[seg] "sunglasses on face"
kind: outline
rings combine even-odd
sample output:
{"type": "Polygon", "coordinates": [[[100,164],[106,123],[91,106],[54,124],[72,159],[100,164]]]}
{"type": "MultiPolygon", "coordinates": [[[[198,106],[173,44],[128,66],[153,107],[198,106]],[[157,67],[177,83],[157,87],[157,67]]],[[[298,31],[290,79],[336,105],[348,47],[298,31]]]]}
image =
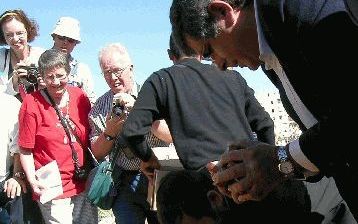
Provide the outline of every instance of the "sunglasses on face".
{"type": "Polygon", "coordinates": [[[77,43],[77,41],[73,39],[63,36],[61,36],[57,35],[57,38],[62,41],[66,41],[72,44],[75,43],[77,43]]]}

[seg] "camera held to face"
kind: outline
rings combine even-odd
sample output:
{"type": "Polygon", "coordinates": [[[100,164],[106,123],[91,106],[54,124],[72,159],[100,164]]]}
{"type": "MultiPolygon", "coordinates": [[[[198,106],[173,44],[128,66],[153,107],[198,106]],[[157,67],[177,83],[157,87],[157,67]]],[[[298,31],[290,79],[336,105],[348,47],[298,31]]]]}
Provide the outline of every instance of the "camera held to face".
{"type": "Polygon", "coordinates": [[[124,115],[127,116],[129,112],[128,111],[125,106],[121,105],[120,100],[120,98],[113,97],[115,98],[113,98],[112,111],[112,117],[115,116],[120,116],[124,115]]]}
{"type": "Polygon", "coordinates": [[[20,69],[24,69],[27,70],[27,75],[25,79],[27,79],[25,80],[31,84],[37,84],[37,79],[39,75],[38,68],[33,64],[29,65],[31,66],[19,66],[20,69]]]}
{"type": "MultiPolygon", "coordinates": [[[[122,99],[120,94],[116,95],[115,95],[113,99],[112,110],[112,117],[114,116],[119,117],[124,116],[125,118],[128,116],[129,112],[128,108],[125,106],[121,104],[122,99]]],[[[132,159],[136,157],[135,156],[128,147],[124,147],[121,149],[122,151],[128,159],[132,159]]]]}
{"type": "Polygon", "coordinates": [[[37,67],[33,64],[29,65],[31,66],[20,66],[17,68],[27,70],[27,76],[22,78],[21,77],[21,81],[25,87],[26,93],[30,93],[36,91],[38,88],[38,82],[39,72],[37,67]]]}

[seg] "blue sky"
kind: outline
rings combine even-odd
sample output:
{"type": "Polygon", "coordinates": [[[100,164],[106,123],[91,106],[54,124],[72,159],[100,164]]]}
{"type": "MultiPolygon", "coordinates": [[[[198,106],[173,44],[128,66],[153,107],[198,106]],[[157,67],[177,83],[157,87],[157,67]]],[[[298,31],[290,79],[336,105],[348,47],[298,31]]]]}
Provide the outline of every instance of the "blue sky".
{"type": "MultiPolygon", "coordinates": [[[[69,16],[79,19],[81,26],[81,34],[82,42],[74,48],[73,56],[80,61],[88,64],[92,72],[95,85],[95,91],[97,96],[101,95],[109,89],[101,76],[98,61],[98,52],[101,48],[109,43],[116,42],[121,42],[127,48],[135,66],[135,71],[136,81],[141,85],[151,73],[161,68],[170,66],[171,62],[167,56],[168,40],[171,28],[169,18],[169,9],[171,0],[60,0],[1,0],[0,9],[1,13],[8,9],[23,9],[29,17],[35,19],[39,25],[40,35],[31,45],[46,48],[51,48],[53,43],[50,33],[51,33],[57,20],[62,16],[69,16]]],[[[245,78],[250,86],[257,92],[265,91],[274,89],[274,87],[261,71],[254,72],[247,69],[238,69],[245,78]]]]}

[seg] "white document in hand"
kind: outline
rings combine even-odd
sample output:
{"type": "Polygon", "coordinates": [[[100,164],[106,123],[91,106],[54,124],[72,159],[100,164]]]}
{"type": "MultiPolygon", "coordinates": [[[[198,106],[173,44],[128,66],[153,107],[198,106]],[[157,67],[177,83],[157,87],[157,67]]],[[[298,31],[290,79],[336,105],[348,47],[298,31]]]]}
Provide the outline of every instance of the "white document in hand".
{"type": "Polygon", "coordinates": [[[37,170],[35,174],[39,182],[44,185],[45,189],[43,190],[41,195],[40,198],[40,202],[43,204],[57,197],[63,193],[62,183],[60,174],[58,166],[56,161],[54,160],[37,170]]]}
{"type": "Polygon", "coordinates": [[[156,147],[152,148],[152,150],[156,157],[157,157],[159,162],[161,166],[160,170],[174,170],[183,169],[183,167],[180,161],[175,148],[173,145],[168,146],[170,147],[156,147]]]}

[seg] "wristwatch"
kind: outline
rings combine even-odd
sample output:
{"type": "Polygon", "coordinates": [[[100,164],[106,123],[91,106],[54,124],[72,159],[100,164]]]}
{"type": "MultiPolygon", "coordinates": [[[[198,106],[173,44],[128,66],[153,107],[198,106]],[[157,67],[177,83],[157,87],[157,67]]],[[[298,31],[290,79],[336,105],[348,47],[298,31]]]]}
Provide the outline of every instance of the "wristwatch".
{"type": "Polygon", "coordinates": [[[111,141],[114,140],[115,137],[113,137],[109,135],[104,132],[105,133],[103,133],[105,138],[107,141],[111,141]]]}
{"type": "Polygon", "coordinates": [[[26,176],[24,172],[17,172],[13,175],[15,178],[19,178],[19,179],[23,180],[27,177],[26,176]]]}
{"type": "Polygon", "coordinates": [[[277,153],[279,161],[278,168],[281,173],[287,178],[295,176],[294,175],[294,168],[292,162],[289,161],[289,158],[285,147],[283,146],[279,146],[278,149],[277,153]]]}

